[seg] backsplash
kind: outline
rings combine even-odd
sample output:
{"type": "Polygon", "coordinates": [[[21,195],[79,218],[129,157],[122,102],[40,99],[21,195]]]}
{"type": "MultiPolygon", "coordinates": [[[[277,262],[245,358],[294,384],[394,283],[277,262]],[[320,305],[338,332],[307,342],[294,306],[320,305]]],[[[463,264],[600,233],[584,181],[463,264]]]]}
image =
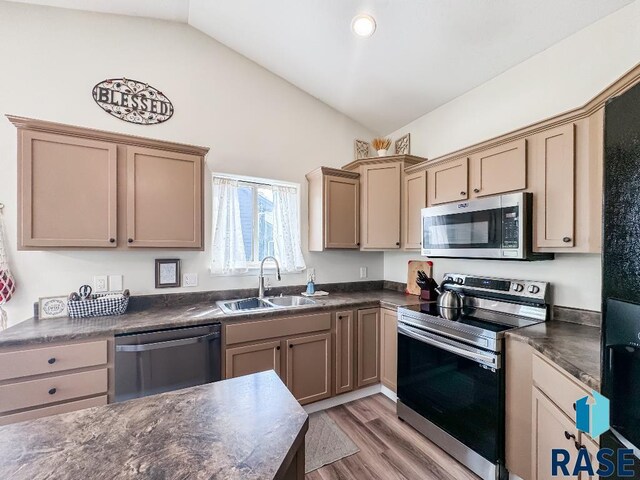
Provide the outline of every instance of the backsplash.
{"type": "Polygon", "coordinates": [[[552,312],[552,319],[556,321],[562,321],[564,322],[592,326],[600,328],[601,324],[601,312],[597,311],[587,310],[558,306],[554,306],[552,312]]]}

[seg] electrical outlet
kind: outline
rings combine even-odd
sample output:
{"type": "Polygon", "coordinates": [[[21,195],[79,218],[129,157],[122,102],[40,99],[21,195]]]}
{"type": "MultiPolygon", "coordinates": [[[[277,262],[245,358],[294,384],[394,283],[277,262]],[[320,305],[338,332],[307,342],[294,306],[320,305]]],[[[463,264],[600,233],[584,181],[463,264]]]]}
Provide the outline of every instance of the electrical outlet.
{"type": "Polygon", "coordinates": [[[109,291],[108,284],[108,275],[101,275],[99,276],[93,276],[93,293],[105,293],[109,291]]]}
{"type": "Polygon", "coordinates": [[[367,278],[367,267],[365,266],[361,267],[360,268],[360,279],[364,279],[367,278]]]}
{"type": "Polygon", "coordinates": [[[183,276],[183,287],[196,287],[198,284],[198,274],[196,273],[185,273],[183,276]]]}
{"type": "Polygon", "coordinates": [[[121,275],[109,275],[108,279],[109,283],[109,291],[112,292],[119,292],[123,291],[123,276],[121,275]]]}

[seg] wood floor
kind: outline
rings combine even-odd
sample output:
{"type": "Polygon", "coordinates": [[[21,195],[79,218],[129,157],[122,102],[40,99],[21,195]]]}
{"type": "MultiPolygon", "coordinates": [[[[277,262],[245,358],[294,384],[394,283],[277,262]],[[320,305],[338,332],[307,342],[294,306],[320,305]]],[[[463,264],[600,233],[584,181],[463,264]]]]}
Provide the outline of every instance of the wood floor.
{"type": "Polygon", "coordinates": [[[326,410],[329,415],[360,448],[360,452],[323,467],[306,475],[306,480],[405,480],[478,480],[476,476],[438,447],[421,435],[411,427],[398,419],[395,413],[395,403],[379,394],[326,410]]]}

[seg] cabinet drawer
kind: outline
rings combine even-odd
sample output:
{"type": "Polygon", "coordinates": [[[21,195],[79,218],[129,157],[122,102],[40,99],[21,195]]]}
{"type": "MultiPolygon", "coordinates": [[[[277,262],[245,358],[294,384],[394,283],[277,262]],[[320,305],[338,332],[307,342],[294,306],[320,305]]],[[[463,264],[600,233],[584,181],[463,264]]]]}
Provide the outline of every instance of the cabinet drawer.
{"type": "Polygon", "coordinates": [[[0,353],[0,381],[40,374],[52,373],[79,368],[107,364],[107,340],[90,342],[67,345],[62,345],[0,353]]]}
{"type": "Polygon", "coordinates": [[[88,408],[107,405],[107,396],[104,395],[96,397],[80,400],[42,408],[38,408],[18,413],[0,416],[0,426],[30,420],[41,418],[49,416],[81,410],[88,408]]]}
{"type": "Polygon", "coordinates": [[[575,419],[575,413],[574,404],[578,399],[587,395],[591,397],[590,391],[580,386],[556,367],[547,362],[536,354],[534,354],[532,363],[533,383],[562,410],[570,418],[575,419]]]}
{"type": "Polygon", "coordinates": [[[108,377],[107,368],[97,370],[56,376],[0,386],[0,413],[38,406],[107,392],[108,385],[107,381],[108,377]]]}
{"type": "Polygon", "coordinates": [[[281,318],[275,318],[266,320],[237,324],[227,325],[225,332],[225,344],[228,345],[246,342],[293,335],[317,331],[327,330],[331,329],[331,313],[322,313],[320,314],[281,318]]]}

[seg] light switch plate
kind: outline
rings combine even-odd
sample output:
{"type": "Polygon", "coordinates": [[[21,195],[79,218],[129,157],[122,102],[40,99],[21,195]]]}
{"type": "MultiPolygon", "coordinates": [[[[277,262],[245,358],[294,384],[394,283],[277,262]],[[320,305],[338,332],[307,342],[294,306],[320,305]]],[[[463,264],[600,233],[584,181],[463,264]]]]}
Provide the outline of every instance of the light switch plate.
{"type": "Polygon", "coordinates": [[[109,291],[112,292],[119,292],[123,291],[123,276],[121,275],[109,275],[108,279],[109,281],[109,291]]]}
{"type": "Polygon", "coordinates": [[[109,291],[108,284],[108,276],[106,275],[93,276],[93,293],[105,293],[109,291]]]}
{"type": "Polygon", "coordinates": [[[360,268],[360,279],[364,279],[367,278],[367,267],[365,266],[361,267],[360,268]]]}
{"type": "Polygon", "coordinates": [[[196,273],[185,273],[183,276],[183,282],[182,286],[185,287],[196,287],[198,284],[198,274],[196,273]]]}

